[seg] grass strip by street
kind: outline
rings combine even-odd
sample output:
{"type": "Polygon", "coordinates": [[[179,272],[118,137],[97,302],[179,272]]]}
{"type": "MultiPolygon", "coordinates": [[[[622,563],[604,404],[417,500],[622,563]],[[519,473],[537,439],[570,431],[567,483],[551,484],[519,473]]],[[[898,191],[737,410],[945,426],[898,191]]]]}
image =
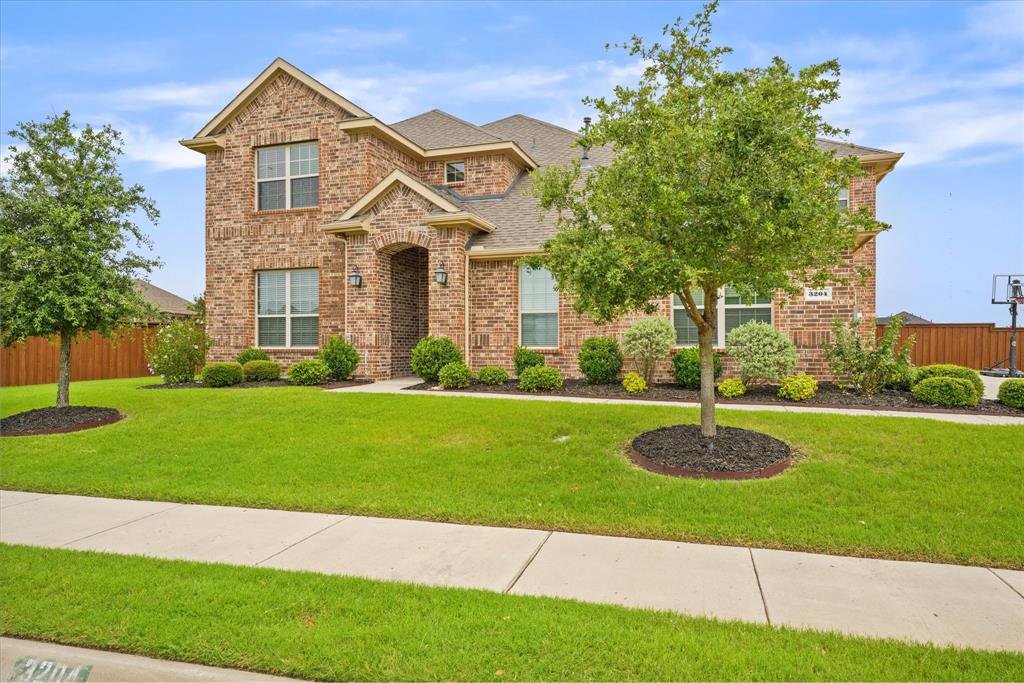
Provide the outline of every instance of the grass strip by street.
{"type": "MultiPolygon", "coordinates": [[[[1024,512],[1017,502],[1024,483],[1024,427],[951,424],[921,419],[720,410],[721,424],[766,432],[795,446],[799,460],[782,475],[768,480],[729,482],[667,478],[634,468],[623,455],[623,447],[638,433],[661,426],[696,422],[697,410],[670,406],[597,405],[488,399],[332,393],[313,388],[138,390],[140,384],[159,380],[132,379],[74,383],[73,403],[116,407],[128,416],[113,426],[62,435],[0,439],[0,487],[19,490],[409,518],[805,550],[813,552],[1024,568],[1024,512]]],[[[0,389],[3,413],[8,414],[51,403],[52,385],[0,389]]]]}
{"type": "Polygon", "coordinates": [[[314,574],[6,545],[0,547],[0,632],[6,635],[122,651],[162,658],[323,680],[1020,680],[1024,675],[1024,656],[846,637],[841,635],[686,617],[668,613],[457,589],[435,588],[314,574]]]}

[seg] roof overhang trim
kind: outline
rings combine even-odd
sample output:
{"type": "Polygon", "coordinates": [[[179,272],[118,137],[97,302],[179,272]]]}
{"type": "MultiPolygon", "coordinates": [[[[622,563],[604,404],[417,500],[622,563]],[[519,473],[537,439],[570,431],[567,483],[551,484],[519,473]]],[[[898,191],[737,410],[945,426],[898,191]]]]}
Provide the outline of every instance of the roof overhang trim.
{"type": "Polygon", "coordinates": [[[518,258],[540,254],[544,253],[542,248],[538,247],[509,248],[507,249],[490,249],[478,247],[472,247],[467,251],[467,255],[470,260],[502,260],[518,258]]]}
{"type": "Polygon", "coordinates": [[[859,162],[871,172],[876,177],[876,183],[880,183],[886,175],[891,172],[903,156],[903,153],[877,153],[858,156],[859,162]]]}

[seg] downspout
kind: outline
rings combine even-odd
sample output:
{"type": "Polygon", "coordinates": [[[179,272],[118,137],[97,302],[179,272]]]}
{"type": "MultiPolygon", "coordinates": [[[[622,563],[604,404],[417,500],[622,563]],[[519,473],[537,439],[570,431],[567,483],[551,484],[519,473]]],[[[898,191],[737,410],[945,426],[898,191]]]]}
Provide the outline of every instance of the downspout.
{"type": "Polygon", "coordinates": [[[470,333],[469,278],[470,260],[468,254],[464,250],[464,338],[466,366],[472,367],[470,355],[470,333]]]}

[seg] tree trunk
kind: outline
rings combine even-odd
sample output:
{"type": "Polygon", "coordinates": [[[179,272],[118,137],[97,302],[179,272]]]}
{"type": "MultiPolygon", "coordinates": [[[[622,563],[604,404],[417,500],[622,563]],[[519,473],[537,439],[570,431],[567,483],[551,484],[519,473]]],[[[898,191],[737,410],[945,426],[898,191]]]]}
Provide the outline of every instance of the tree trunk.
{"type": "Polygon", "coordinates": [[[60,337],[60,359],[58,381],[57,404],[57,408],[69,406],[70,367],[72,335],[66,332],[61,332],[60,337]]]}
{"type": "Polygon", "coordinates": [[[717,334],[717,289],[704,292],[704,300],[705,304],[703,317],[706,324],[698,327],[698,335],[701,370],[700,393],[700,407],[701,433],[706,438],[714,438],[716,434],[715,403],[715,379],[713,362],[714,346],[717,334]]]}

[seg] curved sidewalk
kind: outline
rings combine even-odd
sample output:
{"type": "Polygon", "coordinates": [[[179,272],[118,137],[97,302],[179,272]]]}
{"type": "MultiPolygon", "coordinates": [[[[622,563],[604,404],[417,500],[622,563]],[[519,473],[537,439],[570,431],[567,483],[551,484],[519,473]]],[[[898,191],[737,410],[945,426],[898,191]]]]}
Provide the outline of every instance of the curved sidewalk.
{"type": "MultiPolygon", "coordinates": [[[[474,392],[412,390],[407,388],[423,382],[417,377],[405,377],[330,390],[338,392],[375,393],[453,397],[567,402],[576,403],[633,405],[672,406],[697,408],[700,404],[695,402],[633,399],[597,398],[539,394],[535,395],[474,392]]],[[[847,415],[917,418],[956,423],[990,425],[1024,425],[1024,416],[1019,417],[1004,415],[983,415],[977,414],[841,408],[771,404],[743,404],[742,403],[717,403],[718,410],[766,411],[773,412],[842,414],[847,415]]]]}
{"type": "Polygon", "coordinates": [[[1024,571],[822,555],[798,552],[383,518],[0,491],[0,538],[1,542],[366,577],[373,579],[486,590],[674,611],[691,615],[981,649],[1024,652],[1024,571]]]}

